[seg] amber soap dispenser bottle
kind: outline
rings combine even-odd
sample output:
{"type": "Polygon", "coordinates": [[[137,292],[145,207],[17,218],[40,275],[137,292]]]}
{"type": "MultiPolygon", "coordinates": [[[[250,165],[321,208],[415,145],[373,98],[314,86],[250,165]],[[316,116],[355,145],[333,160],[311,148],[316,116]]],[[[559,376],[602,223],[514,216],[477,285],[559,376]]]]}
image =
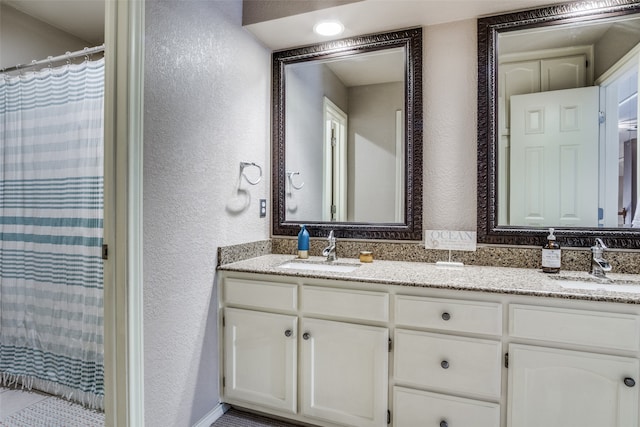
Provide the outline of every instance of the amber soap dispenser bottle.
{"type": "Polygon", "coordinates": [[[547,237],[547,241],[542,250],[542,271],[546,273],[559,273],[561,265],[561,250],[560,246],[556,241],[553,228],[549,228],[549,234],[547,237]]]}

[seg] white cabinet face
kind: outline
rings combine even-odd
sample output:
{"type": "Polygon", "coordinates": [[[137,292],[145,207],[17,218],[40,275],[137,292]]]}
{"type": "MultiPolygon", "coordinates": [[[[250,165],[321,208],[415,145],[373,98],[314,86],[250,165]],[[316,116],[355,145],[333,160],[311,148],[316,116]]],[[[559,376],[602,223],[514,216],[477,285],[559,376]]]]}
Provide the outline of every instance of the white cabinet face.
{"type": "Polygon", "coordinates": [[[439,426],[452,426],[495,427],[500,426],[500,406],[496,403],[485,402],[401,387],[394,387],[394,423],[394,427],[439,426]]]}
{"type": "Polygon", "coordinates": [[[625,384],[625,377],[637,382],[640,362],[636,359],[582,352],[512,344],[509,348],[508,427],[625,427],[638,425],[638,385],[631,387],[625,384]]]}
{"type": "Polygon", "coordinates": [[[388,329],[384,328],[313,319],[303,319],[301,329],[301,374],[300,383],[303,415],[331,422],[352,426],[376,426],[383,427],[387,425],[388,343],[388,329]]]}
{"type": "Polygon", "coordinates": [[[224,336],[224,373],[225,381],[224,394],[227,398],[240,400],[293,413],[296,413],[297,329],[297,317],[245,310],[226,308],[224,314],[225,319],[224,336]]]}

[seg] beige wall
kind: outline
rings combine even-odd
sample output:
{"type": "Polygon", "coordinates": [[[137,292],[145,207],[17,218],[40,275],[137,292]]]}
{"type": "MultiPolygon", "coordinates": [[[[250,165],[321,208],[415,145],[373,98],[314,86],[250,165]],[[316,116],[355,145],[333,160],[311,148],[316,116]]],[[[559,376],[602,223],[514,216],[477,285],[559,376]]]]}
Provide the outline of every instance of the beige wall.
{"type": "Polygon", "coordinates": [[[61,55],[68,51],[73,51],[93,46],[83,40],[79,39],[14,9],[0,3],[0,68],[11,67],[18,64],[27,64],[34,60],[45,59],[49,56],[56,56],[61,55]]]}
{"type": "Polygon", "coordinates": [[[476,209],[477,187],[476,183],[477,163],[477,53],[476,19],[425,27],[423,36],[424,54],[424,229],[476,230],[476,209]]]}

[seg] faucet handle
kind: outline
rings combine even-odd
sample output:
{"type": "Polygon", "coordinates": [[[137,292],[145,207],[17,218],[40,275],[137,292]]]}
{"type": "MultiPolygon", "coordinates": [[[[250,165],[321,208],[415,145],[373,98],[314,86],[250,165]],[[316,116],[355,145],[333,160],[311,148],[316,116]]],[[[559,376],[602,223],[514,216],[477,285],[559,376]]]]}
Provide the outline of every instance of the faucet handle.
{"type": "Polygon", "coordinates": [[[595,244],[594,248],[608,249],[608,248],[603,242],[601,238],[595,238],[595,244]]]}
{"type": "Polygon", "coordinates": [[[334,231],[332,230],[330,230],[330,232],[328,236],[327,240],[332,241],[336,240],[335,239],[334,235],[334,231]]]}

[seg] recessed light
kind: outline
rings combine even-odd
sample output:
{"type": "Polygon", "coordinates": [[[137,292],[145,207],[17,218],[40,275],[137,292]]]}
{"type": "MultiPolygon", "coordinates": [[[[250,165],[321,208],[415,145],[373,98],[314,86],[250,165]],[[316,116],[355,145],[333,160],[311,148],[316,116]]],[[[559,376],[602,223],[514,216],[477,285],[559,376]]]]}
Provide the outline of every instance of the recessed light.
{"type": "Polygon", "coordinates": [[[344,31],[344,27],[342,23],[335,20],[329,21],[322,21],[315,24],[313,29],[315,33],[324,36],[332,36],[340,34],[344,31]]]}

